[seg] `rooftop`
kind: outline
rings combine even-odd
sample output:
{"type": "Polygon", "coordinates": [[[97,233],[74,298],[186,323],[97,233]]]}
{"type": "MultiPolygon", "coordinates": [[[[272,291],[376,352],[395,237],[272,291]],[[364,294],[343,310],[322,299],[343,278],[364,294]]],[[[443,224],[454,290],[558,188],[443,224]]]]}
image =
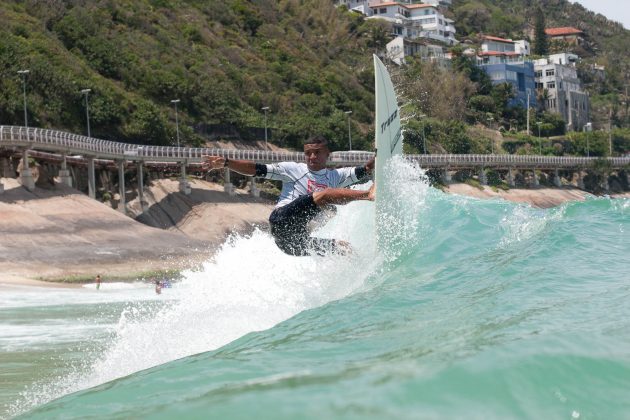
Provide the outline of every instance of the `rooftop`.
{"type": "Polygon", "coordinates": [[[545,33],[549,36],[575,35],[581,34],[584,32],[580,30],[572,27],[561,27],[559,28],[549,28],[545,29],[545,33]]]}
{"type": "Polygon", "coordinates": [[[513,44],[514,42],[513,40],[509,39],[505,39],[497,37],[491,36],[483,36],[483,39],[486,40],[513,44]]]}

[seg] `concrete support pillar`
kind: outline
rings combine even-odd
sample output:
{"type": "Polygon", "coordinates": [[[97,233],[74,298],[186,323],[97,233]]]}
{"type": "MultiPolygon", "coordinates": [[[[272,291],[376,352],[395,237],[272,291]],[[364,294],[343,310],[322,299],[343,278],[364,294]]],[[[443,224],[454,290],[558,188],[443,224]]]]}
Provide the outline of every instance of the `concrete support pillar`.
{"type": "Polygon", "coordinates": [[[187,162],[185,161],[181,163],[181,177],[179,183],[179,191],[185,194],[186,195],[190,195],[191,193],[191,188],[189,183],[188,182],[186,172],[186,166],[187,162]]]}
{"type": "Polygon", "coordinates": [[[609,191],[610,187],[609,186],[608,177],[609,179],[609,174],[605,173],[603,175],[602,187],[604,191],[609,191]]]}
{"type": "Polygon", "coordinates": [[[88,194],[90,198],[95,199],[96,197],[96,181],[95,172],[94,157],[87,157],[88,167],[88,194]]]}
{"type": "Polygon", "coordinates": [[[515,186],[515,181],[513,171],[511,167],[509,169],[508,167],[507,182],[509,187],[514,188],[515,186]]]}
{"type": "Polygon", "coordinates": [[[533,186],[537,186],[536,187],[540,185],[538,175],[535,170],[532,171],[533,179],[533,186]]]}
{"type": "Polygon", "coordinates": [[[554,177],[553,182],[556,187],[560,187],[562,186],[561,179],[559,175],[559,170],[557,169],[555,169],[554,173],[554,177]]]}
{"type": "Polygon", "coordinates": [[[29,166],[28,157],[28,151],[26,148],[23,152],[22,165],[22,170],[20,174],[20,181],[23,187],[30,191],[33,191],[35,187],[35,183],[29,166]]]}
{"type": "Polygon", "coordinates": [[[72,187],[72,178],[70,172],[67,167],[66,155],[63,155],[63,158],[60,171],[59,170],[59,175],[60,181],[61,183],[66,185],[72,187]]]}
{"type": "Polygon", "coordinates": [[[485,174],[485,170],[483,167],[479,169],[478,177],[481,185],[486,185],[488,184],[487,179],[486,172],[485,174]]]}
{"type": "Polygon", "coordinates": [[[224,170],[224,176],[225,180],[224,187],[224,191],[228,193],[229,195],[233,195],[235,194],[235,190],[233,184],[231,183],[230,176],[230,170],[226,167],[224,170]]]}
{"type": "Polygon", "coordinates": [[[147,204],[145,200],[144,199],[144,183],[143,162],[138,160],[137,165],[137,171],[138,193],[138,197],[142,211],[144,211],[147,204]]]}
{"type": "MultiPolygon", "coordinates": [[[[7,177],[8,170],[8,159],[6,158],[0,158],[0,178],[5,177],[7,177]]],[[[0,179],[0,193],[1,195],[4,191],[4,186],[0,179]]]]}
{"type": "Polygon", "coordinates": [[[450,183],[452,181],[452,177],[448,169],[449,168],[445,168],[442,174],[442,179],[445,184],[448,183],[450,183]]]}
{"type": "Polygon", "coordinates": [[[126,198],[125,189],[126,191],[125,184],[125,162],[126,161],[122,160],[117,161],[119,178],[119,192],[120,198],[118,208],[118,210],[126,214],[126,198]]]}
{"type": "Polygon", "coordinates": [[[0,177],[9,178],[11,178],[15,176],[12,172],[11,167],[11,163],[9,159],[5,157],[1,158],[0,159],[0,166],[1,170],[0,173],[0,177]]]}
{"type": "Polygon", "coordinates": [[[581,170],[578,170],[577,173],[578,177],[577,182],[577,187],[580,189],[585,189],[585,187],[583,179],[581,170]]]}
{"type": "Polygon", "coordinates": [[[256,179],[255,177],[251,177],[250,180],[250,194],[255,197],[260,197],[260,190],[257,188],[256,183],[256,179]]]}

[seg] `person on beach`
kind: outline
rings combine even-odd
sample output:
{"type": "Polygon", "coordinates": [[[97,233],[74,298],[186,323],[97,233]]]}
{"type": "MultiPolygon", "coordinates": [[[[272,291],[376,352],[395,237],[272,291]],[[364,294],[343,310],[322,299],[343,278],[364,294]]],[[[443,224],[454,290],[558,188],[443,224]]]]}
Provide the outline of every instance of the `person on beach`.
{"type": "Polygon", "coordinates": [[[96,289],[99,290],[101,285],[101,278],[100,274],[98,275],[97,275],[95,279],[96,285],[96,289]]]}
{"type": "Polygon", "coordinates": [[[278,247],[287,254],[297,256],[309,255],[313,253],[321,255],[331,252],[346,254],[351,248],[347,242],[339,240],[310,237],[307,227],[308,223],[329,206],[344,204],[357,200],[374,200],[375,194],[374,184],[369,191],[356,190],[344,188],[361,180],[374,169],[374,157],[363,166],[328,169],[326,165],[330,152],[327,141],[323,136],[315,136],[305,141],[303,146],[307,163],[285,162],[273,164],[263,164],[242,160],[232,160],[218,156],[204,156],[204,170],[227,168],[244,175],[262,177],[266,179],[282,181],[282,189],[279,200],[269,218],[271,232],[278,247]]]}

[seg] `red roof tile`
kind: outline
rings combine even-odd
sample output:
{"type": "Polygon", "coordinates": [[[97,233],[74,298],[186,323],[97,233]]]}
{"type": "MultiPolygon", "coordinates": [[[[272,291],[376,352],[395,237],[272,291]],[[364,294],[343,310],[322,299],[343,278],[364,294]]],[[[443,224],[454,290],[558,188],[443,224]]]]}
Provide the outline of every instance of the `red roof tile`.
{"type": "Polygon", "coordinates": [[[510,39],[505,39],[497,37],[491,36],[483,36],[483,39],[489,40],[506,43],[510,43],[512,44],[515,42],[510,39]]]}
{"type": "Polygon", "coordinates": [[[559,28],[549,28],[545,29],[545,33],[549,36],[575,35],[584,33],[580,30],[572,27],[561,27],[559,28]]]}
{"type": "Polygon", "coordinates": [[[435,6],[428,4],[412,4],[405,6],[409,9],[424,8],[430,7],[433,8],[435,8],[435,6]]]}
{"type": "Polygon", "coordinates": [[[369,5],[370,8],[374,8],[390,6],[395,5],[401,6],[406,8],[406,6],[402,4],[395,2],[388,2],[384,3],[376,4],[369,5]]]}

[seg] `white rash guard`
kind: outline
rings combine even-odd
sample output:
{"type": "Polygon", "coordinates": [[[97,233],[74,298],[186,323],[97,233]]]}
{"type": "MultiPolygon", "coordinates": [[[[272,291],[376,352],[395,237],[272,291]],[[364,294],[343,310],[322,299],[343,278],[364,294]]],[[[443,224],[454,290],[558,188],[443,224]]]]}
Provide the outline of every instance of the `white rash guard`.
{"type": "Polygon", "coordinates": [[[282,181],[283,185],[279,200],[275,207],[278,208],[290,203],[298,197],[328,188],[342,188],[358,182],[357,168],[353,167],[348,167],[333,169],[326,168],[318,171],[310,171],[305,163],[287,162],[265,165],[267,169],[265,179],[276,180],[282,181]]]}

